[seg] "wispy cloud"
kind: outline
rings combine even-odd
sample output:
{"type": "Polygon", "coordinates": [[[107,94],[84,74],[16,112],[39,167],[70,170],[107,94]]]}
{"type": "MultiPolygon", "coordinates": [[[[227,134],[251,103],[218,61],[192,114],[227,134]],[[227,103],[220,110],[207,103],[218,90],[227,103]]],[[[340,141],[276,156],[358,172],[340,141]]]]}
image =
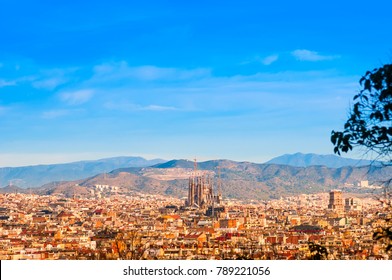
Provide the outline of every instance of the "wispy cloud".
{"type": "Polygon", "coordinates": [[[34,65],[29,65],[26,70],[20,71],[16,71],[8,68],[4,71],[7,71],[8,79],[0,78],[0,88],[8,86],[30,86],[36,89],[52,90],[57,88],[58,86],[63,85],[72,80],[74,81],[77,80],[75,73],[79,68],[67,68],[61,69],[59,68],[38,70],[38,66],[34,65]]]}
{"type": "Polygon", "coordinates": [[[144,106],[137,104],[122,102],[124,103],[115,103],[111,101],[105,104],[105,108],[114,110],[131,111],[159,111],[163,112],[164,111],[175,111],[179,110],[179,109],[173,106],[169,106],[157,105],[153,104],[144,106]]]}
{"type": "Polygon", "coordinates": [[[274,54],[276,55],[271,55],[266,57],[263,59],[262,59],[261,63],[262,61],[262,64],[266,65],[270,65],[275,62],[279,59],[279,55],[278,55],[274,54]]]}
{"type": "Polygon", "coordinates": [[[58,77],[56,77],[54,78],[44,79],[33,82],[32,86],[39,89],[43,89],[52,90],[59,86],[59,85],[63,84],[67,82],[67,79],[58,77]]]}
{"type": "Polygon", "coordinates": [[[254,64],[260,64],[260,63],[267,66],[270,65],[275,62],[279,59],[279,55],[277,54],[273,54],[268,56],[263,57],[258,55],[255,56],[250,59],[244,61],[240,63],[241,65],[254,64]]]}
{"type": "Polygon", "coordinates": [[[167,68],[160,67],[149,65],[134,67],[129,67],[126,62],[122,61],[123,62],[103,64],[94,67],[95,77],[94,75],[93,80],[105,81],[106,80],[114,80],[129,79],[145,81],[181,81],[201,78],[202,77],[210,76],[212,70],[203,68],[191,69],[167,68]]]}
{"type": "Polygon", "coordinates": [[[204,77],[210,74],[210,71],[205,69],[196,69],[188,70],[172,68],[161,68],[153,66],[141,66],[143,67],[138,67],[131,69],[130,74],[136,78],[143,80],[188,80],[190,79],[204,77]]]}
{"type": "Polygon", "coordinates": [[[322,55],[315,51],[308,50],[304,49],[297,49],[290,53],[298,60],[301,61],[313,61],[313,62],[317,61],[332,60],[340,57],[336,55],[322,55]]]}
{"type": "Polygon", "coordinates": [[[62,92],[59,96],[62,101],[70,105],[80,105],[89,101],[93,96],[95,92],[91,89],[82,89],[84,90],[79,90],[66,92],[62,92]]]}
{"type": "Polygon", "coordinates": [[[8,81],[1,79],[0,80],[0,88],[3,87],[9,86],[13,86],[16,85],[16,81],[8,81]]]}
{"type": "Polygon", "coordinates": [[[54,110],[46,111],[42,113],[42,118],[47,119],[55,119],[61,117],[66,116],[70,114],[71,114],[72,110],[58,109],[60,110],[54,110]]]}
{"type": "Polygon", "coordinates": [[[72,78],[72,74],[78,69],[76,68],[70,68],[66,69],[50,69],[42,71],[38,75],[32,83],[32,86],[39,89],[53,90],[54,89],[61,85],[65,84],[66,83],[72,78]]]}
{"type": "Polygon", "coordinates": [[[153,111],[172,111],[177,110],[177,108],[169,106],[152,105],[147,105],[149,106],[142,107],[142,110],[153,111]]]}

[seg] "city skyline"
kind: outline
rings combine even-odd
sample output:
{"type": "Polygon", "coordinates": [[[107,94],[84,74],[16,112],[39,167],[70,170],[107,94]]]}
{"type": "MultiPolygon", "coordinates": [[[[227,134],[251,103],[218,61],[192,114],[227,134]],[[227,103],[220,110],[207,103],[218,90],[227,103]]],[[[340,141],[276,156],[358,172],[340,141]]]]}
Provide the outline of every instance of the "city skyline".
{"type": "MultiPolygon", "coordinates": [[[[0,166],[19,166],[33,164],[56,163],[128,155],[167,159],[182,158],[202,160],[224,158],[241,161],[264,162],[281,154],[304,153],[332,154],[333,147],[329,139],[331,130],[341,128],[345,120],[352,98],[359,89],[358,81],[364,73],[391,60],[391,41],[388,12],[392,4],[386,1],[375,1],[372,6],[356,3],[329,2],[328,6],[306,1],[279,1],[275,3],[261,4],[257,1],[214,3],[205,2],[168,4],[161,1],[132,4],[125,1],[82,3],[74,4],[64,1],[31,3],[23,1],[18,3],[5,3],[0,13],[0,23],[4,27],[0,47],[0,126],[2,130],[0,141],[0,166]]],[[[350,153],[348,157],[359,157],[360,154],[350,153]]]]}

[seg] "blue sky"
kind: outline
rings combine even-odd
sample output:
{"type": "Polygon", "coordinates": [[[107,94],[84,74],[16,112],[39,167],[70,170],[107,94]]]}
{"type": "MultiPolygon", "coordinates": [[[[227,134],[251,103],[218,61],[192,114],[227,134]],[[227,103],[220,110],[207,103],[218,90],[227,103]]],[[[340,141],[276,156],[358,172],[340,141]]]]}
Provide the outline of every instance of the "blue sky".
{"type": "Polygon", "coordinates": [[[358,80],[366,71],[392,61],[392,25],[390,21],[391,1],[327,1],[194,1],[91,1],[5,1],[1,2],[0,15],[0,166],[14,166],[43,163],[51,163],[125,155],[138,155],[146,157],[201,159],[224,158],[243,161],[263,162],[275,156],[296,152],[330,154],[334,150],[328,138],[332,129],[342,129],[353,95],[359,90],[358,80]]]}

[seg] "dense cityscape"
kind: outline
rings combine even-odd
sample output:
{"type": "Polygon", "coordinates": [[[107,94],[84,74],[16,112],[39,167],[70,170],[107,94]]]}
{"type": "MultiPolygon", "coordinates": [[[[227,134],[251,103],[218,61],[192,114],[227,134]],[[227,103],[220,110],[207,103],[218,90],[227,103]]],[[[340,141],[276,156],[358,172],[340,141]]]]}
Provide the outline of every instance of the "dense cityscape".
{"type": "Polygon", "coordinates": [[[188,195],[185,199],[135,192],[124,192],[115,186],[97,184],[88,196],[41,195],[16,193],[0,194],[0,260],[19,260],[34,259],[45,260],[68,259],[86,260],[115,259],[144,259],[148,260],[189,259],[207,260],[212,259],[278,259],[293,260],[297,259],[364,260],[389,259],[386,240],[374,238],[375,234],[390,225],[388,206],[380,197],[356,197],[338,190],[314,194],[305,194],[266,201],[245,201],[225,199],[218,181],[216,192],[212,186],[211,179],[206,175],[194,173],[189,179],[188,195]]]}
{"type": "Polygon", "coordinates": [[[391,19],[392,0],[354,4],[349,1],[308,2],[300,1],[179,1],[60,1],[53,5],[48,1],[2,1],[0,21],[3,25],[0,52],[0,260],[365,260],[392,260],[392,206],[390,192],[392,181],[392,108],[391,19]],[[199,166],[188,159],[194,156],[203,160],[199,166]]]}

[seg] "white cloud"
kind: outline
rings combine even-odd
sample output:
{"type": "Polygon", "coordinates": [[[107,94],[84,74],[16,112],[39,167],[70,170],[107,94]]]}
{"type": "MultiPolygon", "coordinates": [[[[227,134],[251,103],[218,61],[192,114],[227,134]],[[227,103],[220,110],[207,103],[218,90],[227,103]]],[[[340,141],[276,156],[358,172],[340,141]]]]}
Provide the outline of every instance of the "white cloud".
{"type": "Polygon", "coordinates": [[[64,116],[68,115],[73,111],[69,110],[63,110],[59,109],[61,110],[54,110],[46,111],[42,113],[42,118],[47,119],[53,119],[64,116]]]}
{"type": "Polygon", "coordinates": [[[279,59],[279,55],[278,54],[274,54],[264,57],[256,56],[248,60],[246,60],[240,63],[241,65],[254,64],[258,63],[257,64],[261,63],[264,65],[270,65],[275,62],[279,59]]]}
{"type": "Polygon", "coordinates": [[[294,50],[291,54],[298,60],[303,61],[317,61],[332,60],[337,58],[340,56],[332,55],[321,55],[317,52],[304,49],[296,49],[298,50],[294,50]]]}
{"type": "Polygon", "coordinates": [[[12,80],[0,79],[0,88],[8,86],[18,86],[23,84],[27,84],[35,88],[39,89],[52,90],[63,84],[67,83],[72,79],[72,75],[78,68],[68,68],[66,69],[53,69],[37,71],[36,73],[32,74],[27,73],[27,75],[23,75],[18,77],[14,77],[12,80]]]}
{"type": "Polygon", "coordinates": [[[133,111],[172,111],[179,110],[178,108],[171,106],[165,106],[152,104],[150,105],[144,106],[137,104],[123,102],[121,103],[119,103],[109,102],[105,104],[105,108],[114,110],[133,111]]]}
{"type": "Polygon", "coordinates": [[[271,55],[266,57],[262,60],[262,64],[267,65],[269,65],[275,62],[279,59],[279,55],[271,55]]]}
{"type": "Polygon", "coordinates": [[[95,75],[92,80],[96,82],[115,80],[132,79],[144,81],[180,81],[196,79],[210,76],[212,70],[203,68],[189,69],[170,68],[166,68],[148,65],[141,66],[135,67],[129,67],[127,63],[123,61],[123,62],[103,64],[95,67],[94,68],[95,75]]]}
{"type": "Polygon", "coordinates": [[[13,86],[16,85],[16,81],[8,81],[1,79],[0,80],[0,88],[3,87],[9,86],[13,86]]]}
{"type": "Polygon", "coordinates": [[[92,98],[94,94],[94,90],[88,89],[83,89],[85,90],[80,90],[69,92],[64,92],[60,94],[60,99],[64,102],[70,105],[79,105],[87,102],[92,98]]]}
{"type": "Polygon", "coordinates": [[[63,84],[67,83],[72,77],[72,74],[78,69],[76,68],[68,68],[64,69],[50,69],[41,71],[41,72],[38,77],[36,77],[32,84],[33,87],[40,89],[52,90],[63,84]]]}
{"type": "Polygon", "coordinates": [[[54,89],[60,85],[66,83],[68,79],[57,77],[54,78],[44,79],[33,82],[33,87],[40,89],[45,89],[50,90],[54,89]]]}
{"type": "Polygon", "coordinates": [[[141,110],[154,111],[169,111],[178,110],[174,107],[168,106],[152,105],[149,105],[141,108],[143,109],[141,110]]]}

